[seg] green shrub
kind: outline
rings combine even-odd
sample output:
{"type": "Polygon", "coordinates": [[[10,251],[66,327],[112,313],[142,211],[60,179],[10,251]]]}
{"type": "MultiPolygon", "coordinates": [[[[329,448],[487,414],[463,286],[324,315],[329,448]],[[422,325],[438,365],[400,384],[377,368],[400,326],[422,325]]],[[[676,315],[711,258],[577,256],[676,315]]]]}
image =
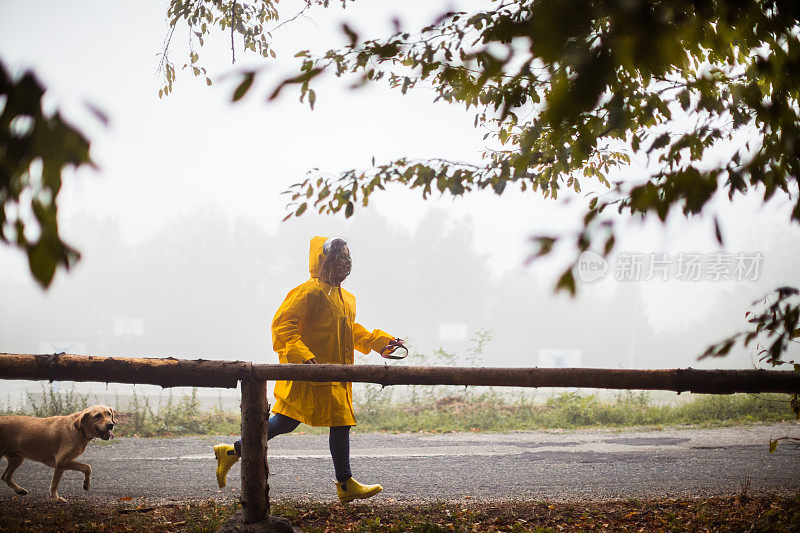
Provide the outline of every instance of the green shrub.
{"type": "Polygon", "coordinates": [[[158,408],[154,409],[146,397],[140,397],[135,391],[127,410],[117,414],[118,436],[140,436],[144,437],[198,435],[231,435],[239,432],[240,421],[237,414],[223,411],[221,404],[210,410],[201,409],[196,387],[191,392],[176,400],[171,390],[164,403],[160,402],[158,408]]]}
{"type": "Polygon", "coordinates": [[[62,416],[83,410],[89,406],[89,395],[78,394],[74,391],[74,387],[68,391],[62,392],[54,390],[53,387],[46,388],[42,385],[42,395],[39,404],[30,393],[28,397],[32,407],[32,415],[38,417],[62,416]]]}
{"type": "Polygon", "coordinates": [[[712,396],[703,395],[683,403],[660,405],[653,402],[647,393],[626,392],[604,401],[595,394],[586,395],[575,392],[566,392],[553,396],[541,404],[529,399],[508,400],[490,392],[444,397],[423,404],[417,397],[400,402],[391,402],[384,398],[374,398],[367,404],[356,404],[358,431],[422,431],[437,432],[460,431],[496,431],[562,428],[613,427],[682,425],[722,426],[734,424],[762,423],[795,420],[787,396],[778,394],[759,397],[748,395],[712,396]]]}

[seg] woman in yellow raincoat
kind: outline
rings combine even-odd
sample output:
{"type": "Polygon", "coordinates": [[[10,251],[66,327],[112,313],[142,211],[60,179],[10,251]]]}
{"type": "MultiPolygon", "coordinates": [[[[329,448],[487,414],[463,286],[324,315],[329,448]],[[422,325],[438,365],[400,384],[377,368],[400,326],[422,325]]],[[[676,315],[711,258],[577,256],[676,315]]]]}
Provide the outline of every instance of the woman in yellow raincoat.
{"type": "MultiPolygon", "coordinates": [[[[273,319],[272,326],[273,346],[282,364],[354,364],[354,348],[367,355],[372,349],[379,352],[389,346],[401,345],[402,341],[380,330],[369,331],[355,321],[355,296],[341,288],[341,283],[349,275],[352,265],[348,246],[344,240],[313,236],[310,246],[309,263],[310,279],[289,292],[273,319]]],[[[269,420],[268,438],[293,431],[300,423],[330,428],[329,444],[336,475],[337,494],[341,501],[372,497],[383,489],[380,485],[362,485],[352,478],[349,459],[349,428],[356,424],[352,404],[352,385],[348,382],[323,382],[277,381],[274,392],[276,401],[272,410],[274,414],[269,420]]],[[[217,480],[220,488],[225,487],[227,472],[238,460],[241,453],[240,440],[233,445],[218,444],[214,447],[217,464],[217,480]]]]}

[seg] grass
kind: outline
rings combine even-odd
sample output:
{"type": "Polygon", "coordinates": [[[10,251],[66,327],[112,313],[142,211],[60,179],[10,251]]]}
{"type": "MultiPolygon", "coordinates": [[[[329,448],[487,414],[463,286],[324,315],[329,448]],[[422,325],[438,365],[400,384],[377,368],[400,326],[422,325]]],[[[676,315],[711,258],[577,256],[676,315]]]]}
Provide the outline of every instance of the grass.
{"type": "MultiPolygon", "coordinates": [[[[391,502],[359,503],[347,505],[290,500],[274,502],[270,513],[290,519],[296,527],[307,532],[464,532],[481,531],[544,532],[567,531],[720,531],[791,532],[800,530],[800,496],[759,495],[751,497],[744,493],[736,497],[584,502],[501,502],[479,503],[436,502],[416,504],[391,502]]],[[[31,531],[54,530],[69,532],[86,531],[108,532],[157,531],[193,532],[214,531],[235,512],[239,504],[210,501],[154,506],[131,502],[114,505],[64,504],[15,498],[0,505],[0,531],[31,531]]]]}
{"type": "MultiPolygon", "coordinates": [[[[526,396],[511,400],[490,390],[481,392],[451,388],[427,389],[422,393],[415,389],[401,401],[394,401],[391,391],[382,391],[378,386],[365,386],[356,398],[357,432],[414,432],[503,431],[554,429],[685,426],[717,427],[796,420],[787,395],[699,395],[688,401],[663,404],[653,401],[647,393],[626,392],[604,399],[599,396],[568,392],[553,396],[541,404],[526,396]]],[[[196,390],[187,395],[177,398],[170,395],[155,408],[147,398],[135,394],[127,409],[117,414],[117,436],[156,437],[198,435],[238,435],[240,422],[239,413],[227,412],[220,407],[201,409],[196,390]]],[[[71,391],[61,392],[45,391],[39,403],[34,403],[30,415],[49,416],[74,412],[89,405],[89,397],[71,391]]],[[[303,426],[296,433],[322,433],[328,429],[303,426]]],[[[14,410],[6,409],[2,414],[10,414],[14,410]]]]}
{"type": "Polygon", "coordinates": [[[527,400],[510,401],[494,394],[450,396],[424,402],[413,401],[396,404],[385,402],[363,405],[357,410],[359,431],[500,431],[562,428],[567,429],[605,427],[660,426],[721,426],[795,420],[787,395],[770,395],[755,397],[750,395],[700,396],[682,403],[660,404],[653,402],[646,393],[631,393],[619,394],[610,399],[602,399],[596,395],[585,395],[567,392],[547,399],[543,404],[527,400]]]}

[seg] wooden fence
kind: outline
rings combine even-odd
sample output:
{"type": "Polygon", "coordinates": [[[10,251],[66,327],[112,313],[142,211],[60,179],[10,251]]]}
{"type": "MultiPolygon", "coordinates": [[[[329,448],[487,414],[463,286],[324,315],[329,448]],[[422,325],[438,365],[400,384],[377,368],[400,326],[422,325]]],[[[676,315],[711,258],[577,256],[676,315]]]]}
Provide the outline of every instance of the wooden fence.
{"type": "Polygon", "coordinates": [[[780,392],[800,394],[800,373],[789,371],[755,370],[707,370],[685,369],[657,370],[514,368],[428,367],[374,365],[295,365],[255,364],[241,361],[181,360],[170,358],[131,358],[57,354],[0,354],[0,379],[55,380],[152,384],[164,387],[185,386],[235,388],[241,381],[242,479],[242,502],[244,521],[250,524],[268,519],[269,510],[267,450],[267,417],[266,381],[274,380],[364,382],[385,385],[436,385],[588,388],[662,390],[715,394],[780,392]]]}

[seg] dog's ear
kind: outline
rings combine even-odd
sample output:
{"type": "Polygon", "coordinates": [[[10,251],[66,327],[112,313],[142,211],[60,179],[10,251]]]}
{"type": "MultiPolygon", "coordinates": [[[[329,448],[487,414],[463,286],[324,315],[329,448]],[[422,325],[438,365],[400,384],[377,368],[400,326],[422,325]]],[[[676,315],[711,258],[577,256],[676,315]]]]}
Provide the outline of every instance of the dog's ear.
{"type": "Polygon", "coordinates": [[[80,432],[85,420],[86,420],[89,415],[88,411],[83,411],[85,412],[79,413],[76,417],[74,424],[73,424],[76,430],[80,432]]]}

